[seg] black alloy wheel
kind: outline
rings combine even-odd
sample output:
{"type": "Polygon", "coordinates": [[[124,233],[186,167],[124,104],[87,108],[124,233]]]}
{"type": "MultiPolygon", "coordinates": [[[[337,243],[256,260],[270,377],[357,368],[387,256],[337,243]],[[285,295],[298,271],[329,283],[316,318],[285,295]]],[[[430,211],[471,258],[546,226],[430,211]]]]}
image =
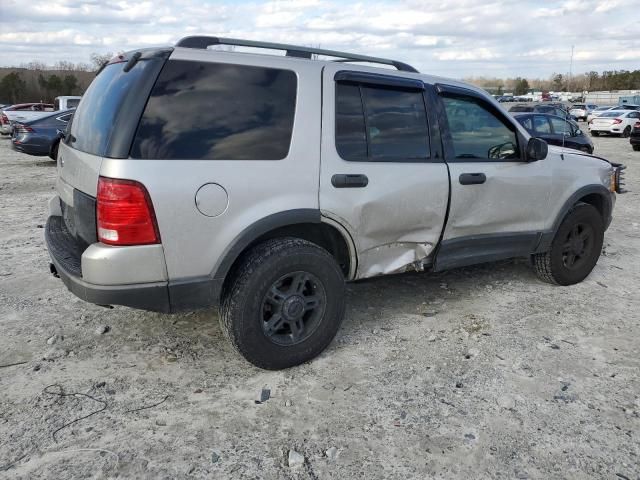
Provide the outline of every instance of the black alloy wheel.
{"type": "Polygon", "coordinates": [[[263,298],[261,311],[262,315],[262,326],[265,336],[278,345],[288,346],[301,343],[311,336],[320,324],[323,317],[327,299],[325,289],[316,276],[308,272],[299,271],[285,274],[275,282],[271,286],[263,298]]]}

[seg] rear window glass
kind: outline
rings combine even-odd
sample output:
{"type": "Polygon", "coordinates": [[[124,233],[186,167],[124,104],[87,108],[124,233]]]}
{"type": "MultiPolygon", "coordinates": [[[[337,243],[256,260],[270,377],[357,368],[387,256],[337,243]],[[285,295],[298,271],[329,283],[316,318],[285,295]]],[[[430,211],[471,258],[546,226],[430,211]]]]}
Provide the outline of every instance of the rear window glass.
{"type": "Polygon", "coordinates": [[[336,149],[343,159],[351,161],[392,161],[401,162],[426,160],[430,157],[429,139],[426,112],[422,92],[392,88],[336,83],[336,149]]]}
{"type": "Polygon", "coordinates": [[[182,61],[167,61],[154,87],[140,122],[131,151],[131,157],[145,159],[200,159],[223,160],[278,160],[287,157],[291,141],[296,101],[297,78],[294,72],[287,70],[239,65],[182,61]]]}
{"type": "Polygon", "coordinates": [[[512,112],[527,112],[532,110],[532,107],[524,106],[512,106],[509,111],[512,112]]]}
{"type": "Polygon", "coordinates": [[[68,99],[67,102],[66,108],[73,108],[77,107],[80,101],[80,99],[68,99]]]}
{"type": "Polygon", "coordinates": [[[71,125],[70,134],[66,138],[66,142],[75,149],[95,155],[104,156],[121,105],[131,89],[134,89],[147,70],[155,68],[150,61],[139,61],[129,72],[123,72],[124,63],[115,63],[106,66],[93,81],[83,96],[74,115],[71,125]]]}

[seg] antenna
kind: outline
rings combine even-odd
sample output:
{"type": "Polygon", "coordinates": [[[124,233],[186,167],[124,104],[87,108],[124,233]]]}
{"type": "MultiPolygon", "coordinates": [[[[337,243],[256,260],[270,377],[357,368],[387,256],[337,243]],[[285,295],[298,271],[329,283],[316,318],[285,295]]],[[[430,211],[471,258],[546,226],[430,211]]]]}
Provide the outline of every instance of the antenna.
{"type": "MultiPolygon", "coordinates": [[[[571,47],[571,52],[569,69],[569,73],[567,85],[567,89],[569,94],[571,93],[572,68],[573,62],[574,50],[575,46],[573,44],[571,47]]],[[[566,131],[566,126],[569,120],[569,110],[565,110],[565,124],[563,129],[562,146],[562,158],[564,159],[565,140],[567,132],[566,131]]]]}

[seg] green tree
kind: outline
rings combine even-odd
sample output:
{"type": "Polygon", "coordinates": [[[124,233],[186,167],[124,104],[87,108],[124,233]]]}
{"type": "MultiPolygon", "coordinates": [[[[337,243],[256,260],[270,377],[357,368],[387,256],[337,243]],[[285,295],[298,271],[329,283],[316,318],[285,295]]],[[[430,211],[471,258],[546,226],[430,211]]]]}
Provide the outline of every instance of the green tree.
{"type": "Polygon", "coordinates": [[[530,88],[529,83],[525,78],[518,77],[515,79],[514,86],[514,94],[517,95],[523,95],[527,94],[530,88]]]}
{"type": "Polygon", "coordinates": [[[62,81],[62,95],[73,95],[77,91],[78,87],[78,80],[76,76],[72,75],[66,75],[62,81]]]}
{"type": "Polygon", "coordinates": [[[0,92],[4,95],[13,103],[18,103],[23,95],[25,94],[26,88],[26,82],[20,78],[20,74],[16,72],[12,72],[5,76],[0,82],[0,92]]]}
{"type": "Polygon", "coordinates": [[[564,79],[564,78],[562,74],[554,74],[552,78],[552,82],[554,90],[555,91],[561,91],[563,87],[564,79]]]}

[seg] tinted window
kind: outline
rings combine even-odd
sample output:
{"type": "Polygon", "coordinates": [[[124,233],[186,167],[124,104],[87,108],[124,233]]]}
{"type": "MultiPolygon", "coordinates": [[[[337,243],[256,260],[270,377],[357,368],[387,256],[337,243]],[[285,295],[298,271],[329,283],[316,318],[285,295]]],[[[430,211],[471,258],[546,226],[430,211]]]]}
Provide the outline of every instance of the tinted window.
{"type": "Polygon", "coordinates": [[[66,108],[72,108],[77,107],[80,101],[79,99],[68,99],[66,108]]]}
{"type": "Polygon", "coordinates": [[[291,140],[295,109],[297,80],[293,72],[285,70],[238,65],[181,61],[169,61],[163,69],[153,89],[138,128],[131,152],[131,157],[147,159],[214,159],[237,160],[277,160],[287,157],[291,140]]]}
{"type": "Polygon", "coordinates": [[[551,134],[551,128],[546,116],[536,115],[533,122],[534,124],[534,131],[539,134],[551,134]]]}
{"type": "Polygon", "coordinates": [[[336,87],[336,147],[341,157],[347,160],[358,161],[409,161],[429,159],[429,143],[426,113],[422,92],[392,88],[345,84],[338,83],[336,87]]]}
{"type": "Polygon", "coordinates": [[[367,158],[367,148],[363,108],[360,93],[360,86],[338,83],[336,85],[336,147],[339,154],[344,160],[362,160],[367,158]]]}
{"type": "Polygon", "coordinates": [[[499,159],[515,159],[519,158],[517,138],[515,127],[509,124],[487,105],[479,99],[474,97],[460,96],[443,96],[448,123],[453,143],[455,158],[499,159]]]}
{"type": "Polygon", "coordinates": [[[66,138],[66,142],[75,149],[101,156],[105,154],[110,136],[121,104],[129,92],[138,82],[149,68],[154,68],[151,61],[140,61],[128,72],[123,72],[124,63],[115,63],[106,66],[93,81],[83,96],[74,115],[69,134],[66,138]]]}

